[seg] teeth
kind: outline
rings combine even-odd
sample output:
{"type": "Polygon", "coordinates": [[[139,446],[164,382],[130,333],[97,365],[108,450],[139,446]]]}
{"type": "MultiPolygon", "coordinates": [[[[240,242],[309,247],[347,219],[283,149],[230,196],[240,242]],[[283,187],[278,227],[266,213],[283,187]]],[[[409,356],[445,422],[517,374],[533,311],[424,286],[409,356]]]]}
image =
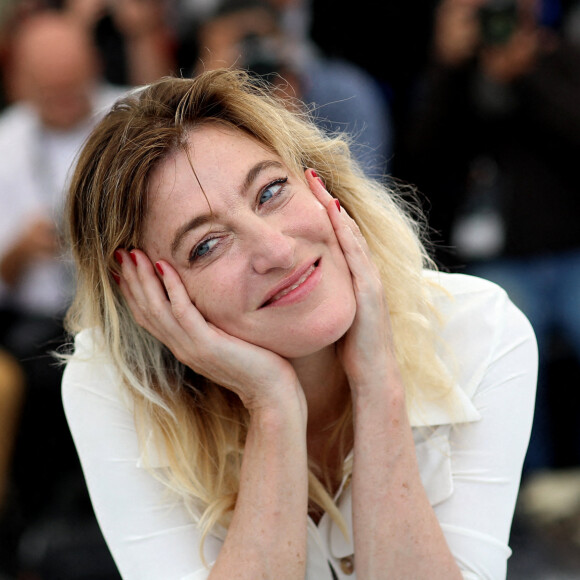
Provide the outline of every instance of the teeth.
{"type": "Polygon", "coordinates": [[[303,283],[305,282],[307,278],[311,275],[315,268],[315,265],[313,264],[296,283],[291,286],[286,288],[271,298],[270,303],[276,301],[280,299],[297,288],[303,283]]]}

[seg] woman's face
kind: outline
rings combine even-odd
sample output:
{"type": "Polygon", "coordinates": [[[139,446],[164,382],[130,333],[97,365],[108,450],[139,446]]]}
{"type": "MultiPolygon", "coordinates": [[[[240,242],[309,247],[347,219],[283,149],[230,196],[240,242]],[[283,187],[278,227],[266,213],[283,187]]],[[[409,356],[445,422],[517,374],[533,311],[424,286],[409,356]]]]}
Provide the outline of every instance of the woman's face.
{"type": "Polygon", "coordinates": [[[206,125],[190,133],[189,150],[194,172],[184,151],[180,150],[160,163],[151,176],[148,192],[148,208],[143,235],[143,248],[153,262],[163,258],[178,271],[193,303],[206,319],[229,334],[289,358],[305,356],[333,343],[343,335],[352,323],[356,308],[350,273],[325,209],[311,191],[301,175],[292,174],[278,156],[242,132],[216,125],[206,125]]]}

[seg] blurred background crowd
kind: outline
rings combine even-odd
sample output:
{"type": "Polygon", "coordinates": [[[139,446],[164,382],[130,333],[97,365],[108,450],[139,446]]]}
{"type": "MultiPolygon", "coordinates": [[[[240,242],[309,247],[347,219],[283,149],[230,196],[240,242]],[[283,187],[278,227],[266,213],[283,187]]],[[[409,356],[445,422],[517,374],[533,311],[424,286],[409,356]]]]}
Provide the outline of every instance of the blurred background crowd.
{"type": "Polygon", "coordinates": [[[290,107],[307,109],[323,129],[349,133],[355,157],[371,175],[385,179],[417,199],[429,223],[433,256],[442,269],[479,275],[500,283],[531,320],[538,338],[541,360],[536,412],[513,534],[514,555],[509,578],[580,578],[580,225],[580,17],[580,0],[389,0],[385,2],[316,0],[0,0],[0,580],[119,580],[92,512],[60,401],[61,368],[52,355],[67,343],[61,322],[74,288],[74,274],[63,241],[62,216],[64,193],[76,153],[102,112],[127,90],[171,73],[187,77],[218,66],[244,67],[271,80],[273,90],[283,90],[290,107]]]}

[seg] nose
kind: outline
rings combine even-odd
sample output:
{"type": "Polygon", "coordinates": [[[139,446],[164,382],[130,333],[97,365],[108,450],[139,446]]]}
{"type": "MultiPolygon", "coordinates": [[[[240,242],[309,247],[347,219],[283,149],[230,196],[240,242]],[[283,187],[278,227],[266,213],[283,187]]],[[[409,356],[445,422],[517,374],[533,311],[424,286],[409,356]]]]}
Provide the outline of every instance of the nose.
{"type": "Polygon", "coordinates": [[[259,274],[263,274],[273,269],[279,268],[284,269],[289,269],[293,267],[295,260],[295,239],[284,232],[274,224],[270,224],[263,220],[256,220],[249,226],[248,242],[251,265],[255,272],[259,274]]]}

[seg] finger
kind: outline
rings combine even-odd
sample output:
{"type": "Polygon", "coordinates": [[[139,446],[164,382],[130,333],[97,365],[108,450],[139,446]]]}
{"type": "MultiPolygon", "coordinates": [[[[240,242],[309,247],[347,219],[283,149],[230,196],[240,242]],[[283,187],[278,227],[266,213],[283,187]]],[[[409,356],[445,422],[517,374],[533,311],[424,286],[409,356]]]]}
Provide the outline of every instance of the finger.
{"type": "Polygon", "coordinates": [[[176,320],[186,331],[199,333],[199,326],[208,326],[202,314],[197,309],[193,303],[181,278],[175,269],[167,261],[161,260],[155,263],[155,267],[161,279],[167,293],[173,316],[176,320]]]}
{"type": "Polygon", "coordinates": [[[115,258],[121,267],[121,288],[125,296],[131,298],[130,306],[136,306],[136,309],[131,308],[132,313],[141,325],[140,317],[140,313],[145,307],[147,300],[140,280],[137,271],[137,257],[124,249],[119,249],[115,251],[115,258]]]}
{"type": "Polygon", "coordinates": [[[369,247],[363,234],[355,221],[342,206],[333,199],[328,203],[327,211],[338,241],[352,276],[355,289],[363,288],[362,282],[367,288],[380,286],[380,277],[369,247]]]}
{"type": "Polygon", "coordinates": [[[345,259],[355,282],[355,288],[362,281],[375,281],[379,280],[377,268],[371,257],[371,252],[362,233],[353,219],[348,216],[344,210],[339,212],[338,209],[329,208],[329,215],[334,228],[345,259]]]}
{"type": "Polygon", "coordinates": [[[315,170],[309,169],[304,173],[311,190],[318,200],[326,209],[336,233],[348,244],[350,238],[354,237],[363,242],[364,238],[355,222],[341,205],[339,200],[335,198],[328,192],[322,179],[316,174],[315,170]]]}
{"type": "MultiPolygon", "coordinates": [[[[311,190],[320,203],[325,207],[329,215],[334,226],[340,226],[341,222],[337,220],[337,213],[342,213],[345,209],[341,207],[340,201],[332,196],[328,191],[322,179],[317,175],[316,171],[312,169],[308,169],[305,173],[307,181],[311,190]],[[332,216],[336,218],[333,220],[332,216]]],[[[349,215],[345,212],[346,215],[349,215]]]]}
{"type": "Polygon", "coordinates": [[[179,327],[173,318],[170,303],[147,255],[138,250],[127,251],[123,250],[117,250],[116,257],[121,264],[121,290],[137,323],[171,348],[171,342],[182,337],[179,327]]]}
{"type": "Polygon", "coordinates": [[[327,207],[328,203],[334,199],[332,195],[328,191],[321,177],[318,176],[317,172],[313,169],[307,169],[305,172],[306,179],[309,186],[311,190],[320,203],[325,207],[327,207]]]}
{"type": "MultiPolygon", "coordinates": [[[[117,283],[128,307],[131,312],[136,323],[147,331],[171,349],[170,341],[168,339],[168,332],[164,330],[160,324],[154,322],[151,316],[144,316],[144,304],[142,295],[139,300],[135,298],[133,289],[139,287],[128,283],[125,277],[121,275],[117,283]]],[[[117,281],[117,274],[113,275],[117,281]]]]}
{"type": "MultiPolygon", "coordinates": [[[[261,348],[229,334],[206,320],[193,303],[177,271],[165,260],[156,261],[155,267],[165,286],[171,305],[174,318],[187,338],[175,346],[172,350],[177,359],[187,364],[197,372],[234,391],[244,399],[244,390],[240,388],[244,382],[243,377],[251,376],[250,384],[256,386],[263,375],[269,376],[263,362],[274,356],[261,348]]],[[[276,377],[280,376],[279,360],[276,356],[276,377]]]]}
{"type": "MultiPolygon", "coordinates": [[[[166,290],[171,311],[172,322],[180,328],[172,332],[174,336],[181,337],[174,344],[172,351],[178,359],[208,377],[206,365],[232,341],[241,342],[206,321],[193,302],[178,272],[167,261],[161,260],[155,263],[155,267],[166,290]]],[[[231,360],[232,356],[225,356],[222,360],[231,360]]]]}
{"type": "Polygon", "coordinates": [[[354,278],[363,278],[376,280],[378,276],[378,271],[371,257],[371,253],[365,238],[356,223],[340,204],[339,200],[333,197],[327,190],[322,180],[312,168],[305,171],[307,181],[313,193],[321,203],[325,206],[336,235],[350,270],[354,278]]]}

